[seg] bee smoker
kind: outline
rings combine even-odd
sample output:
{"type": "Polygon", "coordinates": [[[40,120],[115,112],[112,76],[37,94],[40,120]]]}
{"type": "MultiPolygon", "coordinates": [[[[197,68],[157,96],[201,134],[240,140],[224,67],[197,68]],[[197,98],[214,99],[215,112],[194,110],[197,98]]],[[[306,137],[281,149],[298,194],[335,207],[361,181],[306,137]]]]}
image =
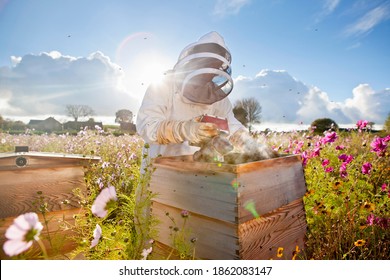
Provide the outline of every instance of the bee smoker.
{"type": "Polygon", "coordinates": [[[233,145],[226,139],[225,135],[228,135],[229,131],[227,119],[220,118],[215,116],[207,115],[203,115],[200,119],[201,122],[213,123],[217,125],[220,132],[220,134],[214,137],[209,141],[201,146],[200,150],[194,153],[193,157],[194,161],[211,162],[224,162],[224,156],[233,150],[233,145]]]}

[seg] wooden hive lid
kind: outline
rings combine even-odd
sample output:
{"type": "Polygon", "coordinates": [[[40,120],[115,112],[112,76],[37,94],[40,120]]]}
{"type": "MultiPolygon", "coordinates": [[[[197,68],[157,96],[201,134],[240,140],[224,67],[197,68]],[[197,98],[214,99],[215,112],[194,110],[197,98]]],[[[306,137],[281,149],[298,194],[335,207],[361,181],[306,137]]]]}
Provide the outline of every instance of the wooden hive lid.
{"type": "Polygon", "coordinates": [[[238,164],[215,163],[201,162],[194,161],[192,155],[179,156],[165,157],[159,157],[154,160],[154,165],[157,167],[180,169],[190,171],[198,172],[202,170],[206,172],[225,172],[239,174],[250,172],[261,169],[273,167],[277,166],[281,164],[301,162],[301,157],[298,155],[283,155],[277,158],[269,159],[246,163],[238,164]]]}

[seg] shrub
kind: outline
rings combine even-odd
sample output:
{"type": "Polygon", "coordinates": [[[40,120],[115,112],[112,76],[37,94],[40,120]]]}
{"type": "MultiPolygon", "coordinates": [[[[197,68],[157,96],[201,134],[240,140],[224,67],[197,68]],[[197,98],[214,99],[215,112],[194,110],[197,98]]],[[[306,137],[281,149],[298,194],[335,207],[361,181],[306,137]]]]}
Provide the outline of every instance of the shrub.
{"type": "Polygon", "coordinates": [[[315,134],[322,134],[326,131],[330,130],[333,131],[337,131],[339,127],[335,121],[329,118],[322,118],[314,120],[311,124],[311,128],[315,134]]]}

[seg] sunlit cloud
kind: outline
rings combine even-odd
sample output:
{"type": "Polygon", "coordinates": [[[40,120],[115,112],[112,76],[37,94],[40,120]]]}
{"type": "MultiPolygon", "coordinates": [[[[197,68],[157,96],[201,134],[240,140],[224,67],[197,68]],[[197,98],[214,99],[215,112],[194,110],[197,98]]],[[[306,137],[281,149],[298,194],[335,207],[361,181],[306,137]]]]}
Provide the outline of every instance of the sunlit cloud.
{"type": "MultiPolygon", "coordinates": [[[[154,78],[150,71],[152,63],[163,64],[163,58],[157,54],[148,56],[138,55],[140,61],[134,60],[122,70],[118,64],[112,62],[109,57],[100,52],[96,52],[86,57],[68,57],[56,51],[35,55],[30,54],[19,58],[15,58],[15,66],[0,68],[0,79],[5,82],[0,85],[0,112],[3,117],[23,116],[66,115],[65,105],[70,104],[84,104],[90,106],[95,112],[97,117],[112,116],[112,123],[116,112],[121,109],[128,109],[137,114],[147,85],[140,85],[149,78],[154,78]],[[138,92],[138,96],[131,96],[130,91],[138,92]],[[143,71],[142,65],[149,70],[143,71]]],[[[260,103],[262,107],[262,122],[285,123],[303,123],[307,124],[318,118],[329,117],[340,123],[355,123],[360,119],[366,119],[382,125],[386,118],[390,107],[390,89],[374,90],[369,84],[361,84],[350,90],[352,94],[343,101],[333,102],[329,97],[328,93],[313,85],[308,85],[291,75],[285,70],[276,70],[262,69],[253,77],[239,75],[234,80],[235,86],[232,93],[229,97],[232,103],[242,98],[255,97],[260,103]]]]}
{"type": "Polygon", "coordinates": [[[351,119],[365,119],[379,123],[383,123],[386,117],[389,112],[390,104],[390,89],[385,89],[380,91],[376,91],[368,84],[361,84],[353,89],[351,98],[346,99],[343,109],[343,112],[351,119]]]}
{"type": "Polygon", "coordinates": [[[304,123],[309,124],[316,119],[327,117],[331,118],[337,122],[346,124],[353,123],[360,119],[366,119],[379,124],[383,124],[387,116],[390,106],[390,89],[376,91],[367,84],[360,84],[351,90],[351,96],[343,101],[335,102],[330,99],[328,93],[315,86],[307,85],[290,75],[287,71],[281,70],[269,70],[263,69],[254,78],[248,77],[240,76],[235,79],[235,88],[230,97],[233,103],[237,100],[243,98],[254,97],[258,100],[262,107],[262,122],[291,123],[304,123]]]}
{"type": "Polygon", "coordinates": [[[361,36],[365,35],[369,33],[378,25],[386,20],[390,19],[390,6],[388,3],[384,3],[384,4],[372,9],[366,13],[355,22],[347,27],[343,33],[347,36],[361,36]]]}
{"type": "Polygon", "coordinates": [[[129,90],[123,87],[124,74],[119,65],[113,63],[109,57],[98,51],[93,53],[86,57],[73,57],[64,55],[57,51],[39,53],[38,55],[28,54],[21,57],[12,57],[12,67],[0,67],[0,80],[4,81],[0,87],[0,102],[1,114],[6,117],[19,116],[32,116],[48,114],[53,115],[64,114],[66,104],[84,104],[90,106],[95,112],[97,116],[115,116],[115,112],[121,109],[128,109],[135,112],[141,102],[128,94],[129,90]],[[30,104],[37,104],[35,107],[30,104]]]}
{"type": "Polygon", "coordinates": [[[215,5],[214,8],[213,14],[221,17],[238,14],[242,7],[249,4],[252,0],[217,0],[215,5]]]}

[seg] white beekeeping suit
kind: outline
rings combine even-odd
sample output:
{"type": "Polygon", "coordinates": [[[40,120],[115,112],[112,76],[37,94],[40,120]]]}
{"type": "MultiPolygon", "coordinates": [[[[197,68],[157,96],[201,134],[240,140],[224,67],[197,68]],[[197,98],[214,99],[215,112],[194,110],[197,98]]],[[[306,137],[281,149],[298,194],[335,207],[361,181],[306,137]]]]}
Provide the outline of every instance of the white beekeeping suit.
{"type": "Polygon", "coordinates": [[[174,156],[200,154],[199,159],[201,159],[204,151],[208,151],[207,144],[212,143],[211,139],[218,138],[220,133],[217,127],[214,123],[199,122],[198,117],[205,114],[227,119],[229,129],[228,142],[234,147],[236,154],[245,156],[240,162],[246,161],[248,157],[257,154],[267,157],[271,154],[271,150],[257,147],[264,147],[264,145],[257,145],[240,122],[236,120],[232,111],[232,105],[227,97],[233,89],[233,82],[230,69],[231,55],[222,37],[217,32],[210,32],[202,37],[196,42],[188,46],[182,51],[176,64],[161,83],[151,85],[147,90],[137,116],[136,126],[138,132],[149,145],[148,158],[143,158],[141,169],[142,176],[135,193],[137,203],[134,212],[134,217],[137,233],[140,239],[146,240],[149,236],[150,216],[149,210],[151,205],[150,194],[148,190],[148,179],[150,174],[147,170],[151,159],[159,155],[166,156],[174,156]]]}
{"type": "MultiPolygon", "coordinates": [[[[198,117],[205,114],[227,119],[229,130],[227,140],[234,148],[235,154],[244,155],[243,160],[238,158],[237,163],[245,160],[273,157],[272,150],[258,143],[251,137],[246,129],[234,116],[231,103],[227,97],[233,89],[233,81],[231,77],[231,55],[222,37],[217,32],[210,32],[202,37],[196,42],[188,46],[182,51],[176,64],[162,82],[150,85],[146,92],[141,106],[138,113],[136,123],[137,131],[150,146],[148,153],[149,158],[143,159],[141,172],[145,172],[149,161],[159,155],[166,156],[192,155],[199,150],[199,154],[206,147],[199,148],[205,143],[211,143],[211,139],[219,135],[220,131],[214,123],[199,122],[198,117]]],[[[135,209],[134,217],[137,227],[137,233],[141,236],[146,236],[147,232],[145,226],[148,220],[150,204],[147,199],[150,194],[147,190],[147,181],[142,180],[136,190],[136,200],[138,205],[135,209]]]]}
{"type": "Polygon", "coordinates": [[[137,131],[150,146],[149,156],[153,158],[158,155],[169,156],[190,155],[199,150],[199,144],[209,140],[219,133],[215,124],[198,122],[197,117],[204,114],[217,116],[228,120],[230,136],[239,130],[246,130],[243,126],[234,116],[231,103],[227,97],[233,89],[233,82],[231,76],[231,55],[222,37],[216,32],[210,32],[202,37],[196,42],[188,46],[182,51],[176,64],[173,69],[167,73],[165,78],[162,82],[150,85],[147,90],[137,116],[137,131]]]}

